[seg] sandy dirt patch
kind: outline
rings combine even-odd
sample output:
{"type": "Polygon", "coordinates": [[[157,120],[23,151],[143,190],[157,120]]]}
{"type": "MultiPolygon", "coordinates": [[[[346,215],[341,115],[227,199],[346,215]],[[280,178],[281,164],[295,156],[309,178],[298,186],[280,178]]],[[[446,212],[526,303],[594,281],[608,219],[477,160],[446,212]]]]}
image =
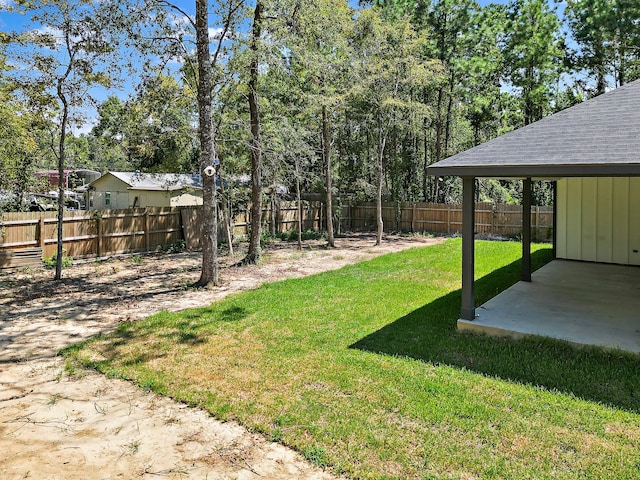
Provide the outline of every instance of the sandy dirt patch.
{"type": "Polygon", "coordinates": [[[94,335],[111,331],[120,322],[139,319],[162,310],[174,311],[207,305],[231,293],[254,288],[265,282],[313,274],[407,248],[437,243],[441,240],[422,237],[386,236],[382,246],[374,248],[374,238],[369,235],[355,235],[337,239],[335,249],[326,249],[321,242],[307,241],[301,253],[293,243],[277,242],[271,245],[258,266],[231,267],[239,258],[222,257],[220,274],[223,286],[198,291],[188,287],[199,277],[200,253],[136,256],[79,264],[64,270],[62,282],[53,282],[51,270],[36,269],[0,273],[0,479],[94,479],[162,478],[233,479],[329,479],[334,477],[311,465],[295,452],[255,434],[232,422],[219,422],[205,412],[141,390],[126,382],[107,378],[94,372],[68,372],[64,360],[56,356],[59,349],[94,335]]]}

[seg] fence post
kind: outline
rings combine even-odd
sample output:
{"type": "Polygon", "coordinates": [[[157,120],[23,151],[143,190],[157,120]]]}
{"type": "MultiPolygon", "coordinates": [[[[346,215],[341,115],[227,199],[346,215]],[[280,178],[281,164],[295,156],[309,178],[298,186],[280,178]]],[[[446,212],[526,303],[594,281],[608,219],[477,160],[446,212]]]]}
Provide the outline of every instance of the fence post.
{"type": "Polygon", "coordinates": [[[412,205],[412,209],[411,226],[411,232],[414,233],[415,233],[415,224],[416,206],[416,202],[414,201],[412,205]]]}
{"type": "Polygon", "coordinates": [[[450,223],[451,211],[452,205],[447,205],[447,234],[450,234],[450,223]]]}
{"type": "Polygon", "coordinates": [[[539,225],[540,207],[536,205],[534,212],[535,217],[534,228],[534,233],[535,231],[534,237],[534,241],[539,241],[539,225]]]}
{"type": "Polygon", "coordinates": [[[148,210],[145,210],[144,217],[144,229],[145,247],[145,251],[148,252],[150,251],[150,237],[149,233],[150,227],[149,214],[148,210]]]}
{"type": "Polygon", "coordinates": [[[101,220],[100,216],[95,216],[96,222],[96,231],[97,235],[96,244],[96,255],[99,259],[102,255],[102,231],[101,220]]]}
{"type": "Polygon", "coordinates": [[[356,206],[351,202],[350,201],[349,208],[349,215],[350,215],[349,219],[350,223],[349,222],[350,230],[353,231],[354,230],[356,223],[356,214],[358,210],[358,206],[356,206]]]}
{"type": "Polygon", "coordinates": [[[43,257],[44,255],[45,241],[45,227],[44,214],[41,214],[38,225],[38,246],[41,248],[43,252],[43,257]]]}
{"type": "Polygon", "coordinates": [[[495,221],[497,205],[494,203],[492,203],[491,228],[491,235],[497,235],[496,231],[495,230],[495,221]]]}

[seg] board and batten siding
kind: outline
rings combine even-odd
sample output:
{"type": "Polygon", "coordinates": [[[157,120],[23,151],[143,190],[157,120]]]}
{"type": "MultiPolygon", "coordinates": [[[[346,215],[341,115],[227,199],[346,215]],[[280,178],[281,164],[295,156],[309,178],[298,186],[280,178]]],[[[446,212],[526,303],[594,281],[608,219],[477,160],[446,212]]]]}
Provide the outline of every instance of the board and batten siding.
{"type": "Polygon", "coordinates": [[[620,264],[640,265],[640,178],[614,177],[599,177],[597,178],[567,178],[557,181],[557,258],[620,264]]]}

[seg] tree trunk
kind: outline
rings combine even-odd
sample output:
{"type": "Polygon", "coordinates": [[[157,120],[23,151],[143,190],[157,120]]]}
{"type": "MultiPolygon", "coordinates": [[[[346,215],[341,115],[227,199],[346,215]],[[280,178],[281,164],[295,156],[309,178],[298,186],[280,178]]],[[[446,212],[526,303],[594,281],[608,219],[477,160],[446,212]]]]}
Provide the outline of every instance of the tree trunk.
{"type": "Polygon", "coordinates": [[[222,220],[224,224],[225,233],[229,254],[229,256],[233,257],[234,253],[232,241],[233,241],[233,228],[231,218],[233,217],[229,211],[229,206],[225,195],[224,182],[220,174],[218,174],[220,194],[220,203],[222,211],[222,220]]]}
{"type": "Polygon", "coordinates": [[[213,129],[211,106],[211,63],[209,45],[208,16],[208,0],[196,0],[196,42],[198,69],[197,93],[199,116],[199,135],[201,151],[200,158],[200,167],[203,185],[203,222],[201,235],[202,253],[202,269],[200,278],[196,284],[197,286],[218,285],[218,273],[217,258],[218,254],[217,233],[217,222],[216,175],[208,175],[205,171],[211,171],[207,167],[215,167],[215,137],[213,129]]]}
{"type": "Polygon", "coordinates": [[[301,194],[300,181],[299,162],[296,157],[295,164],[296,186],[296,200],[297,204],[298,226],[298,250],[302,250],[302,226],[303,218],[302,213],[301,194]]]}
{"type": "Polygon", "coordinates": [[[382,131],[381,125],[379,125],[379,142],[377,168],[377,183],[376,206],[377,227],[376,246],[381,245],[384,225],[383,223],[382,208],[382,199],[383,177],[384,172],[383,165],[384,150],[386,143],[386,138],[382,131]]]}
{"type": "Polygon", "coordinates": [[[270,234],[272,238],[276,236],[278,232],[277,225],[278,220],[277,209],[277,200],[274,186],[274,190],[271,195],[271,213],[270,230],[270,234]]]}
{"type": "Polygon", "coordinates": [[[534,116],[534,103],[532,97],[532,88],[531,86],[534,81],[534,66],[531,62],[526,71],[526,77],[528,80],[527,84],[524,89],[523,94],[525,104],[524,105],[524,122],[525,126],[530,124],[535,121],[534,116]]]}
{"type": "Polygon", "coordinates": [[[57,159],[58,161],[58,185],[57,218],[57,243],[56,264],[55,275],[54,279],[57,281],[61,280],[63,255],[63,231],[64,209],[64,195],[65,191],[64,180],[65,151],[66,131],[68,120],[69,109],[67,100],[62,89],[63,80],[58,82],[57,89],[58,96],[63,105],[62,116],[60,128],[60,134],[57,159]]]}
{"type": "MultiPolygon", "coordinates": [[[[626,82],[626,49],[624,45],[621,45],[619,52],[620,59],[619,64],[619,73],[618,78],[619,82],[619,86],[623,86],[626,82]]],[[[624,39],[621,39],[621,43],[625,41],[624,39]]]]}
{"type": "MultiPolygon", "coordinates": [[[[423,120],[423,128],[422,132],[423,138],[423,160],[422,195],[425,202],[429,201],[428,191],[428,171],[427,169],[429,164],[428,161],[428,129],[429,121],[426,116],[423,120]]],[[[423,92],[423,103],[427,104],[427,100],[426,88],[423,92]]]]}
{"type": "Polygon", "coordinates": [[[604,61],[605,56],[603,52],[604,47],[599,41],[596,45],[595,53],[595,57],[598,63],[596,69],[597,72],[596,95],[600,95],[606,92],[606,69],[604,65],[604,61]]]}
{"type": "Polygon", "coordinates": [[[257,0],[255,7],[253,25],[253,36],[250,47],[252,57],[250,67],[249,86],[249,93],[248,97],[252,140],[251,151],[252,202],[251,213],[251,228],[249,249],[243,263],[248,264],[254,264],[259,260],[261,252],[260,242],[262,223],[262,177],[260,130],[260,121],[257,90],[259,54],[258,47],[261,34],[262,11],[263,7],[261,0],[257,0]]]}
{"type": "Polygon", "coordinates": [[[322,137],[325,175],[326,201],[325,199],[328,242],[328,246],[335,247],[332,212],[332,177],[331,173],[332,169],[330,151],[331,150],[329,136],[327,115],[326,110],[326,106],[323,105],[322,110],[322,137]]]}
{"type": "Polygon", "coordinates": [[[61,122],[60,127],[60,135],[57,155],[58,165],[58,190],[57,233],[57,246],[55,280],[57,281],[61,280],[62,271],[63,249],[63,231],[64,209],[64,167],[66,159],[66,152],[65,148],[66,134],[69,112],[69,107],[67,99],[63,89],[66,80],[72,72],[74,64],[74,53],[71,46],[70,34],[68,30],[64,32],[66,49],[69,56],[69,61],[65,72],[57,81],[57,95],[63,105],[61,122]]]}
{"type": "Polygon", "coordinates": [[[443,141],[442,137],[443,135],[443,122],[442,113],[443,91],[443,87],[438,88],[438,94],[436,110],[435,123],[435,131],[436,135],[435,142],[435,154],[434,163],[436,163],[442,159],[443,141]]]}
{"type": "Polygon", "coordinates": [[[444,158],[448,157],[451,147],[451,130],[453,101],[455,81],[455,75],[452,69],[450,76],[449,89],[448,95],[447,108],[445,120],[445,128],[444,151],[444,158]]]}

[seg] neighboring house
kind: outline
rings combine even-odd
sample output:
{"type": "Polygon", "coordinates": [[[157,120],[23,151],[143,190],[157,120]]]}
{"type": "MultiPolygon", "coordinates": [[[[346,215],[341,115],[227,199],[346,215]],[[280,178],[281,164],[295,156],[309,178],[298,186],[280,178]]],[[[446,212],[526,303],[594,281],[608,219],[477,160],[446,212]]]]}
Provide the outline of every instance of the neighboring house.
{"type": "MultiPolygon", "coordinates": [[[[86,169],[65,169],[63,178],[64,184],[64,188],[67,190],[77,189],[86,185],[97,179],[101,176],[100,172],[86,169]]],[[[47,189],[51,188],[57,188],[59,184],[59,174],[58,170],[42,170],[35,173],[36,177],[47,178],[49,185],[47,189]]]]}
{"type": "MultiPolygon", "coordinates": [[[[475,177],[523,179],[523,246],[522,281],[531,282],[530,251],[530,210],[532,178],[556,181],[554,248],[556,258],[594,262],[590,268],[604,267],[592,294],[573,304],[576,308],[589,307],[593,311],[598,300],[611,300],[618,286],[605,295],[606,271],[623,268],[603,264],[640,265],[640,142],[640,81],[636,81],[443,160],[429,167],[429,173],[436,176],[453,175],[463,178],[463,226],[462,297],[461,320],[469,322],[477,319],[474,299],[474,259],[475,177]]],[[[628,294],[622,301],[613,301],[609,308],[631,306],[622,314],[606,314],[607,318],[625,318],[633,323],[628,331],[637,336],[640,328],[636,306],[638,295],[628,294]]],[[[571,304],[565,289],[581,279],[568,277],[552,294],[566,305],[571,304]],[[558,298],[562,291],[568,298],[558,298]]],[[[625,274],[632,278],[631,283],[640,285],[640,269],[626,267],[625,274]]],[[[479,316],[488,315],[483,307],[479,316]]]]}
{"type": "Polygon", "coordinates": [[[87,194],[88,198],[87,204],[89,210],[116,209],[123,209],[143,207],[162,207],[202,205],[202,180],[200,174],[164,174],[132,172],[108,172],[90,184],[87,194]]]}

